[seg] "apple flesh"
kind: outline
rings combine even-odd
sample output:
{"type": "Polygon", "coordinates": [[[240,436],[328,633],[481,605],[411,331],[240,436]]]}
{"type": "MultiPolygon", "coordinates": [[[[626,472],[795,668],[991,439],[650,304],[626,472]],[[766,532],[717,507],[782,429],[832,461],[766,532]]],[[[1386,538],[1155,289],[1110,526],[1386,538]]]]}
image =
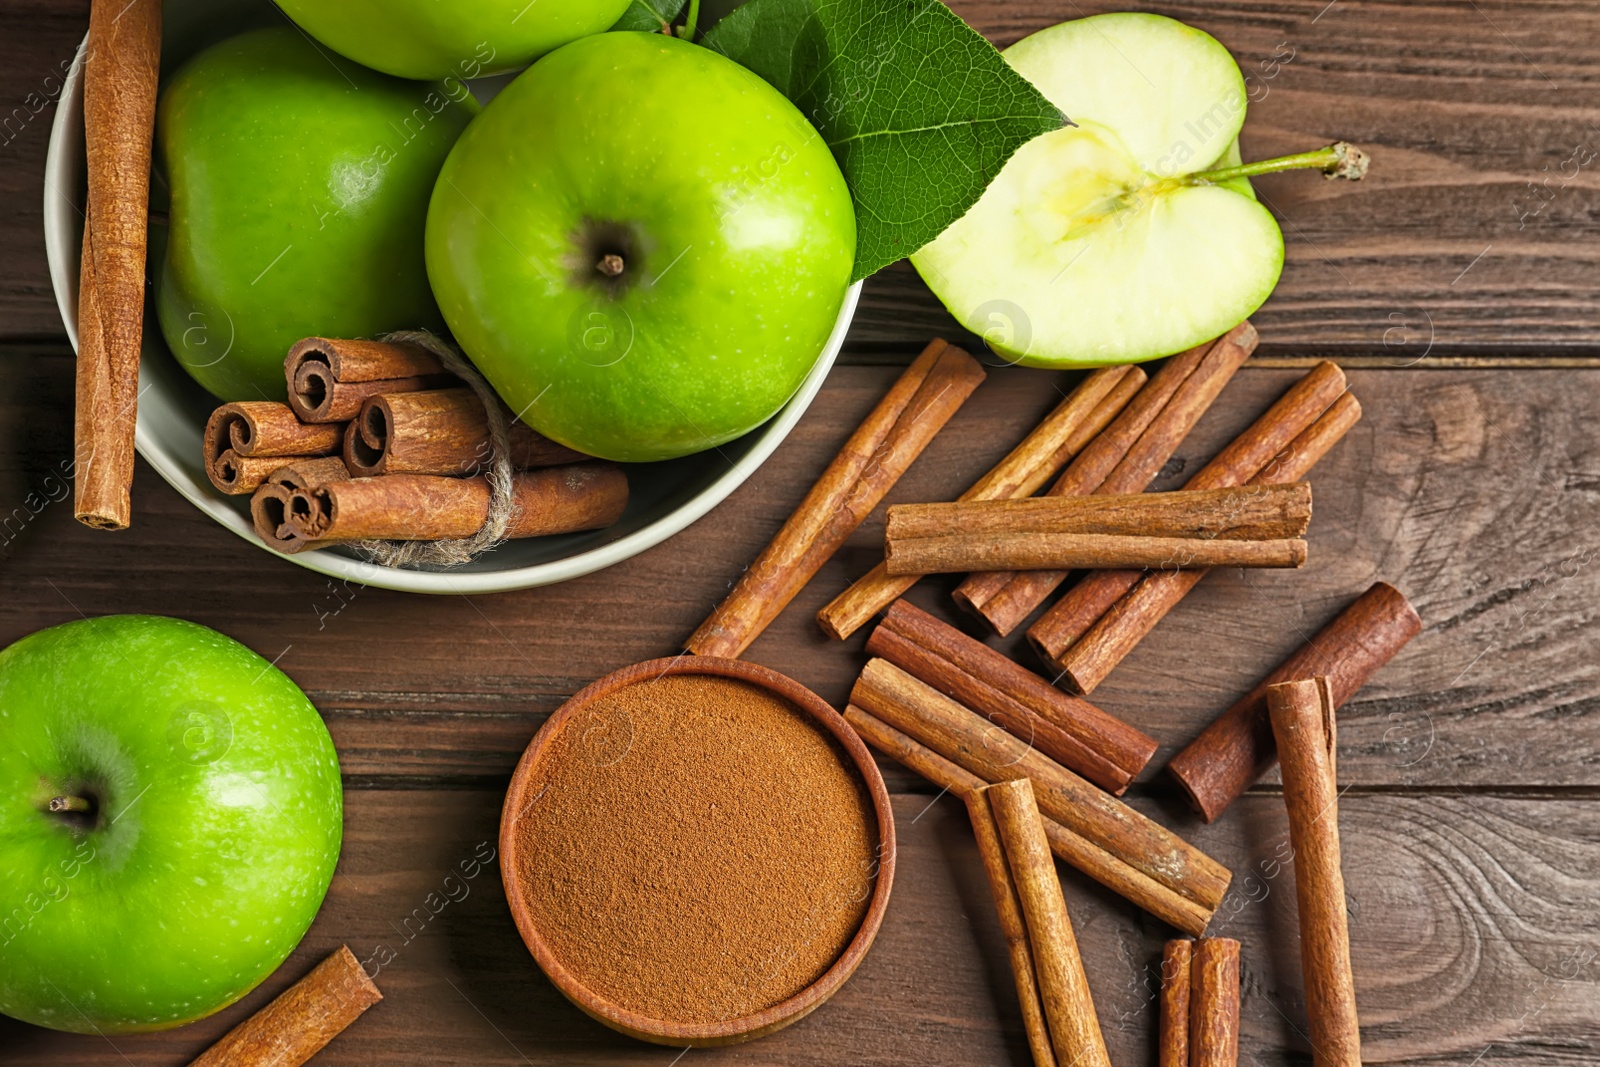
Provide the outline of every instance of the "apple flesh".
{"type": "Polygon", "coordinates": [[[340,850],[343,797],[335,751],[321,717],[293,682],[257,654],[212,630],[180,620],[149,616],[114,616],[68,623],[25,637],[0,653],[0,1012],[41,1026],[86,1033],[163,1029],[207,1016],[243,996],[280,965],[305,934],[327,891],[340,850]]]}
{"type": "Polygon", "coordinates": [[[622,16],[630,0],[473,0],[472,4],[448,0],[276,0],[280,8],[298,25],[335,52],[377,70],[400,77],[416,79],[470,78],[517,69],[564,43],[607,30],[622,16]]]}
{"type": "Polygon", "coordinates": [[[750,71],[700,46],[661,34],[610,32],[574,42],[539,60],[498,95],[460,139],[440,174],[427,219],[427,263],[435,294],[456,339],[513,410],[540,433],[583,452],[620,461],[661,460],[704,450],[738,437],[772,416],[798,388],[827,342],[847,290],[855,246],[854,208],[843,176],[823,140],[789,101],[750,71]]]}
{"type": "Polygon", "coordinates": [[[171,194],[170,223],[156,289],[156,308],[165,339],[180,363],[202,386],[224,401],[285,399],[283,360],[291,344],[306,336],[364,337],[397,329],[443,327],[427,281],[422,248],[428,198],[447,153],[478,108],[463,89],[401,81],[326,54],[291,26],[247,32],[214,45],[186,64],[167,86],[158,105],[157,146],[171,194]]]}
{"type": "Polygon", "coordinates": [[[1283,265],[1283,239],[1277,223],[1250,191],[1247,178],[1226,170],[1239,162],[1237,142],[1248,100],[1239,67],[1222,44],[1200,31],[1163,16],[1121,12],[1063,23],[1025,38],[1004,52],[1005,58],[1077,124],[1035,138],[1015,154],[973,209],[912,258],[914,266],[958,320],[1016,363],[1046,367],[1108,365],[1163,357],[1218,336],[1254,312],[1275,287],[1283,265]]]}

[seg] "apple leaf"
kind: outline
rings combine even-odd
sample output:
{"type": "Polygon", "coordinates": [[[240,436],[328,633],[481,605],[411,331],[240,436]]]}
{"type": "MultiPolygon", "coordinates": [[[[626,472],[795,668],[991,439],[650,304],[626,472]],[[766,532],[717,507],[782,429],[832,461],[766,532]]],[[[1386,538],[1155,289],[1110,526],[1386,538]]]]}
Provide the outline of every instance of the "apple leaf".
{"type": "Polygon", "coordinates": [[[611,30],[616,31],[632,31],[659,32],[664,24],[671,25],[685,7],[687,0],[633,0],[611,30]]]}
{"type": "Polygon", "coordinates": [[[855,198],[857,245],[854,281],[920,249],[971,208],[1016,149],[1036,136],[1061,127],[1066,118],[1034,86],[1008,66],[997,50],[938,0],[750,0],[713,26],[701,43],[755,72],[798,106],[832,149],[855,198]]]}

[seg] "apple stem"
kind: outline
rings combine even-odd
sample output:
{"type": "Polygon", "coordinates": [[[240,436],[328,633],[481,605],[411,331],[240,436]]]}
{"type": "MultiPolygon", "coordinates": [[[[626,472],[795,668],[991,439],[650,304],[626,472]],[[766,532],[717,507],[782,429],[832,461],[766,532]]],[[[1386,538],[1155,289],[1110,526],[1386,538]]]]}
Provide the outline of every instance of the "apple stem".
{"type": "Polygon", "coordinates": [[[602,256],[596,264],[596,270],[607,277],[614,278],[619,276],[625,271],[625,262],[622,256],[614,253],[609,253],[602,256]]]}
{"type": "Polygon", "coordinates": [[[78,796],[55,796],[48,802],[48,810],[52,812],[89,812],[92,808],[92,804],[88,799],[78,796]]]}
{"type": "Polygon", "coordinates": [[[696,31],[700,4],[700,0],[689,0],[688,14],[684,25],[680,28],[679,35],[682,39],[693,42],[696,31]]]}
{"type": "Polygon", "coordinates": [[[1273,159],[1212,170],[1188,176],[1187,181],[1194,184],[1205,183],[1215,184],[1235,179],[1300,169],[1318,169],[1329,179],[1340,178],[1359,180],[1366,175],[1370,158],[1357,147],[1346,142],[1337,142],[1322,149],[1273,159]]]}

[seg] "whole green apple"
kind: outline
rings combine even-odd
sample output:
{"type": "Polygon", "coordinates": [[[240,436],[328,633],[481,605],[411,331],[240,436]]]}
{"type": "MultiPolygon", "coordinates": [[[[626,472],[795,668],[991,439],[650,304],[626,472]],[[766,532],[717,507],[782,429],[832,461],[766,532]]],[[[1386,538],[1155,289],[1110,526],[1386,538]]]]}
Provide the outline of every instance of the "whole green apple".
{"type": "Polygon", "coordinates": [[[517,69],[558,46],[611,28],[627,8],[630,0],[481,0],[463,4],[456,0],[276,0],[280,8],[309,34],[338,53],[384,73],[413,79],[468,78],[517,69]]]}
{"type": "Polygon", "coordinates": [[[284,399],[283,357],[293,342],[310,335],[362,337],[398,329],[443,326],[428,286],[422,248],[428,199],[441,164],[477,108],[458,82],[454,97],[445,87],[390,78],[323,52],[293,26],[247,32],[208,48],[183,67],[163,92],[157,116],[158,152],[171,191],[170,230],[156,288],[156,308],[167,344],[196,381],[223,400],[284,399]]]}
{"type": "Polygon", "coordinates": [[[621,461],[660,460],[711,448],[741,435],[768,419],[793,394],[822,351],[846,295],[856,234],[851,198],[841,172],[820,136],[782,95],[743,67],[692,43],[658,34],[613,31],[574,42],[536,62],[490,103],[453,149],[435,188],[427,223],[427,264],[435,295],[454,336],[515,412],[544,435],[586,453],[621,461]]]}
{"type": "Polygon", "coordinates": [[[318,712],[290,679],[245,646],[197,624],[156,616],[113,616],[68,623],[27,636],[0,654],[0,1013],[54,1029],[105,1033],[168,1028],[206,1016],[237,1000],[277,968],[302,938],[324,898],[340,851],[343,796],[336,753],[318,712]]]}

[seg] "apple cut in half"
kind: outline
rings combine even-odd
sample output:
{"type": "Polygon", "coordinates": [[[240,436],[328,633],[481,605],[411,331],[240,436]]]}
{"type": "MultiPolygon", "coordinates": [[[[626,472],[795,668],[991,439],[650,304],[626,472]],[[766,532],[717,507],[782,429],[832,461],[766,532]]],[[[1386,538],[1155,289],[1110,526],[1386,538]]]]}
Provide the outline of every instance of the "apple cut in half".
{"type": "Polygon", "coordinates": [[[1278,282],[1284,253],[1281,230],[1242,177],[1228,177],[1225,169],[1239,164],[1237,137],[1246,114],[1247,91],[1240,69],[1227,50],[1210,35],[1163,16],[1119,12],[1067,22],[1034,34],[1005,51],[1004,58],[1077,124],[1035,138],[1015,154],[972,210],[911,258],[916,269],[958,320],[1010,360],[1037,367],[1095,366],[1141,361],[1170,355],[1221,334],[1257,310],[1278,282]]]}

